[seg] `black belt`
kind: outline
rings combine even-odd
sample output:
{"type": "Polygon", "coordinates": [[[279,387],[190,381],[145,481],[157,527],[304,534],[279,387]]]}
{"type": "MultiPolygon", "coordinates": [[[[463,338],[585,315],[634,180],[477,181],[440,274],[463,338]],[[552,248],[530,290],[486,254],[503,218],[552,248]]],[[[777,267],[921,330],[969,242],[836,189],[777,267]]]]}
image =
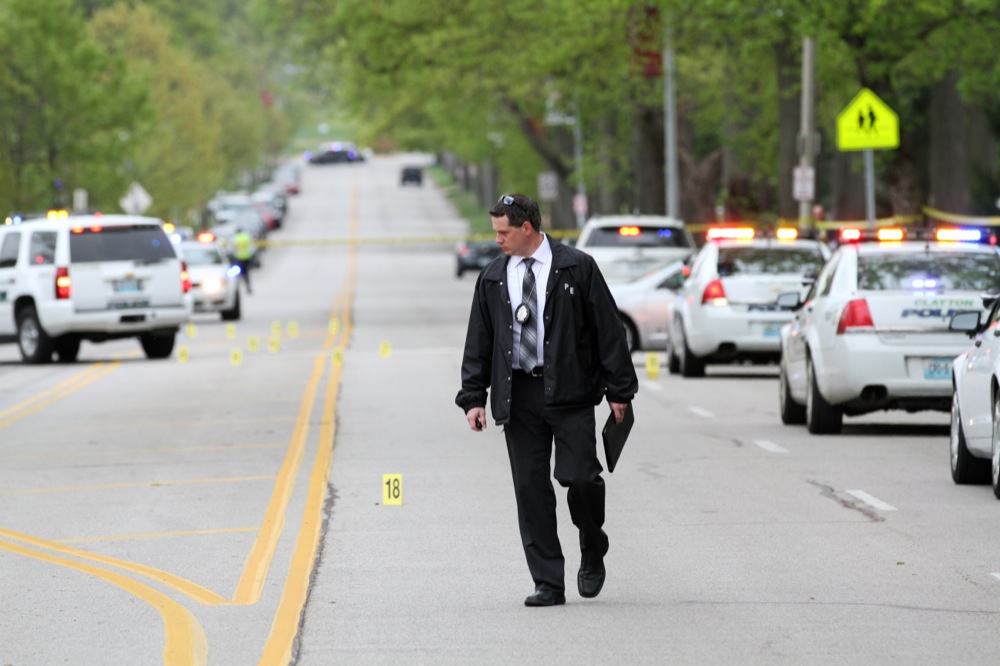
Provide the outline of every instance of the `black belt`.
{"type": "Polygon", "coordinates": [[[537,366],[529,370],[516,369],[517,372],[523,373],[532,377],[543,377],[543,366],[537,366]]]}

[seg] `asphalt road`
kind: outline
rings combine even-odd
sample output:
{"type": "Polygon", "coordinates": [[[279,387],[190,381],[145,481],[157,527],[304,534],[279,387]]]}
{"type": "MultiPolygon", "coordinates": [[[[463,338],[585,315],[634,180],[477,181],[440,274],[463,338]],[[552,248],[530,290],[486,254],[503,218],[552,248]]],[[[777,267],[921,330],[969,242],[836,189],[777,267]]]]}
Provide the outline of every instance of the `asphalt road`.
{"type": "Polygon", "coordinates": [[[76,365],[21,366],[14,346],[0,346],[0,664],[607,664],[692,664],[993,663],[999,649],[1000,548],[992,530],[999,507],[988,487],[956,487],[947,473],[947,414],[888,414],[847,420],[843,435],[822,437],[780,424],[774,368],[712,367],[705,379],[681,379],[635,355],[641,382],[634,432],[608,485],[608,581],[598,599],[581,600],[573,586],[579,555],[563,492],[557,489],[568,582],[566,606],[540,609],[521,605],[532,587],[522,555],[501,428],[472,433],[454,402],[474,275],[455,279],[450,239],[465,227],[435,187],[399,187],[399,169],[412,158],[392,157],[359,164],[307,168],[286,229],[276,233],[235,328],[204,315],[183,332],[173,359],[150,363],[132,340],[83,347],[76,365]],[[385,475],[398,475],[401,505],[385,504],[385,475]]]}

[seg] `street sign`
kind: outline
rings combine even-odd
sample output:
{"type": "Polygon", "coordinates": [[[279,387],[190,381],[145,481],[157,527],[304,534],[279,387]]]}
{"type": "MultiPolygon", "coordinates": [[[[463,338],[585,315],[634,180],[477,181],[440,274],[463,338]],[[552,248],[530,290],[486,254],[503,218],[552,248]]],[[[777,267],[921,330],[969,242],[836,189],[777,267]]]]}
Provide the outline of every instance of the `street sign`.
{"type": "Polygon", "coordinates": [[[549,202],[556,201],[558,197],[558,175],[554,172],[543,172],[538,174],[537,182],[540,200],[549,202]]]}
{"type": "Polygon", "coordinates": [[[870,89],[864,87],[837,117],[837,146],[840,151],[850,151],[892,149],[899,147],[899,126],[897,114],[870,89]]]}
{"type": "Polygon", "coordinates": [[[125,213],[133,215],[140,215],[146,211],[151,205],[153,200],[150,194],[137,182],[133,182],[130,186],[123,198],[119,200],[119,204],[125,213]]]}
{"type": "Polygon", "coordinates": [[[794,168],[793,195],[794,199],[798,201],[810,201],[814,200],[815,182],[815,171],[813,167],[807,167],[799,166],[794,168]]]}

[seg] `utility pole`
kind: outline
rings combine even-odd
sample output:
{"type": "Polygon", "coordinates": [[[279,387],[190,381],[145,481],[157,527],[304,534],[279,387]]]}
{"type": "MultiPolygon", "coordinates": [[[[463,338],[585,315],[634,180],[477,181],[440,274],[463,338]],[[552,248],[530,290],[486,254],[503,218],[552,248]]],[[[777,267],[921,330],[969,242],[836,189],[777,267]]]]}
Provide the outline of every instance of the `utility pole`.
{"type": "Polygon", "coordinates": [[[663,68],[664,83],[665,167],[665,178],[666,206],[667,216],[676,219],[680,219],[679,200],[679,183],[676,126],[676,103],[674,85],[674,63],[672,45],[672,31],[668,21],[664,29],[663,68]]]}
{"type": "Polygon", "coordinates": [[[815,178],[814,159],[816,151],[815,140],[814,86],[815,72],[815,44],[812,38],[804,36],[802,50],[801,130],[799,143],[800,153],[799,168],[795,178],[805,180],[806,196],[799,197],[799,227],[804,230],[812,228],[813,224],[811,208],[815,195],[815,178]]]}

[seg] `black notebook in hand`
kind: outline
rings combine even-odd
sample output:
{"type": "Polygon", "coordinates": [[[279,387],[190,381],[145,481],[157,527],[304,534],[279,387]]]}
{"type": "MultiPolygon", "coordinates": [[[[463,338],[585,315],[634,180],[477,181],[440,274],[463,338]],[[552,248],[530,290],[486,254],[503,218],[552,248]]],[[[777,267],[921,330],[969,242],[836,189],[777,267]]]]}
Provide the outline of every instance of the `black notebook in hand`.
{"type": "Polygon", "coordinates": [[[621,423],[616,423],[613,410],[611,413],[602,430],[602,436],[609,473],[614,471],[634,422],[634,415],[631,401],[629,402],[621,423]]]}

